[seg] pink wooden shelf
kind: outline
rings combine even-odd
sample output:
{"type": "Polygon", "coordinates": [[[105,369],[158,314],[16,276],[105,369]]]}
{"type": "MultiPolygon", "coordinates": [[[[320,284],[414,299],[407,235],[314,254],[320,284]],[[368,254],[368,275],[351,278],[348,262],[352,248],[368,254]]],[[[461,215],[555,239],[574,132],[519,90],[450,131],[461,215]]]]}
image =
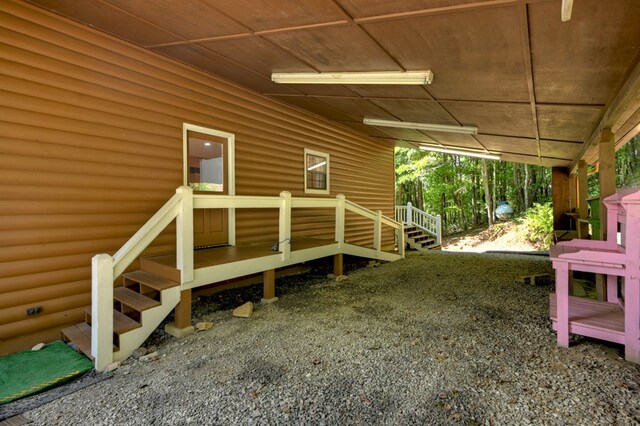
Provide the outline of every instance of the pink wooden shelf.
{"type": "MultiPolygon", "coordinates": [[[[606,302],[601,302],[584,298],[569,296],[569,329],[570,333],[576,334],[613,342],[621,344],[625,344],[624,321],[624,313],[619,305],[606,302]]],[[[553,322],[553,329],[557,331],[557,318],[556,293],[550,294],[550,317],[553,322]]]]}

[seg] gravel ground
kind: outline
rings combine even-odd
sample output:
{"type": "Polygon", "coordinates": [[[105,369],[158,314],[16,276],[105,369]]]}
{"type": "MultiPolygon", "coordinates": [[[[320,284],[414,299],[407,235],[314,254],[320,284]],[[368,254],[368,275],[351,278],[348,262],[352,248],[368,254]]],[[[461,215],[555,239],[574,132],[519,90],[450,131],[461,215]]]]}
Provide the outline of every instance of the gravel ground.
{"type": "Polygon", "coordinates": [[[146,347],[159,353],[159,360],[148,362],[130,359],[114,372],[115,377],[24,414],[36,424],[91,424],[221,424],[405,425],[412,424],[520,425],[529,424],[559,425],[638,424],[640,420],[640,367],[623,361],[620,346],[574,337],[570,350],[557,348],[548,317],[548,288],[517,285],[514,279],[525,274],[552,272],[549,259],[537,257],[434,252],[427,254],[410,253],[403,261],[349,271],[349,280],[337,282],[316,273],[277,281],[280,300],[273,305],[257,305],[252,319],[233,318],[228,307],[247,298],[259,301],[259,287],[195,302],[195,320],[214,321],[215,327],[180,340],[155,332],[146,347]]]}

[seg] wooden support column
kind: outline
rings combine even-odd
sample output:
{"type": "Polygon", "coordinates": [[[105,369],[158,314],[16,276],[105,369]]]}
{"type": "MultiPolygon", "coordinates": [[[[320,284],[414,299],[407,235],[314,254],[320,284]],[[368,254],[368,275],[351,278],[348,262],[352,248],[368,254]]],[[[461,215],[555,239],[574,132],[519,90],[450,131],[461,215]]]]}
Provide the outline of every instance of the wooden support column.
{"type": "Polygon", "coordinates": [[[570,192],[570,211],[573,212],[577,212],[578,207],[577,192],[577,174],[570,174],[569,190],[570,192]]]}
{"type": "Polygon", "coordinates": [[[604,129],[601,134],[599,145],[599,170],[600,192],[600,201],[601,205],[600,212],[600,234],[601,240],[607,240],[607,211],[606,207],[603,203],[604,198],[613,194],[616,192],[615,156],[615,144],[614,137],[610,129],[604,129]]]}
{"type": "Polygon", "coordinates": [[[341,253],[334,255],[334,274],[336,277],[344,274],[343,267],[343,255],[344,254],[341,253]]]}
{"type": "Polygon", "coordinates": [[[578,180],[577,184],[578,212],[580,221],[578,221],[578,238],[585,239],[588,234],[588,223],[583,221],[588,218],[588,205],[587,201],[588,195],[588,184],[587,165],[584,160],[580,160],[578,167],[578,180]]]}
{"type": "MultiPolygon", "coordinates": [[[[599,148],[599,156],[600,210],[600,239],[604,241],[608,239],[607,226],[607,209],[603,201],[604,198],[615,193],[616,189],[615,160],[615,146],[614,137],[610,129],[604,129],[600,135],[599,148]]],[[[607,281],[604,275],[596,274],[596,291],[598,300],[603,301],[610,299],[607,293],[607,281]]],[[[618,238],[615,235],[610,238],[618,238]]]]}
{"type": "Polygon", "coordinates": [[[174,322],[166,325],[165,330],[167,333],[179,338],[183,337],[194,332],[194,328],[191,323],[192,321],[192,292],[191,288],[186,290],[182,290],[180,296],[180,301],[175,309],[175,315],[174,322]]]}
{"type": "Polygon", "coordinates": [[[275,295],[275,269],[271,269],[263,272],[263,297],[261,301],[263,303],[271,303],[276,301],[279,299],[275,295]]]}
{"type": "Polygon", "coordinates": [[[554,230],[565,230],[569,229],[569,218],[565,213],[569,212],[570,208],[570,191],[569,186],[570,182],[569,173],[569,169],[564,167],[553,167],[552,170],[553,213],[554,219],[554,230]]]}

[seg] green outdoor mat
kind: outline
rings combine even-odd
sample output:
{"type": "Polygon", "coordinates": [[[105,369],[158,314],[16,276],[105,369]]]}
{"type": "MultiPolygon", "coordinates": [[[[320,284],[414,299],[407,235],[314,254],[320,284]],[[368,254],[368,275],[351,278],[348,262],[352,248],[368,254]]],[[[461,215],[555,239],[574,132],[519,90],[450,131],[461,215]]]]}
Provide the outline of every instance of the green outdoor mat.
{"type": "Polygon", "coordinates": [[[93,363],[87,358],[71,349],[62,340],[47,345],[39,351],[28,350],[6,356],[0,358],[0,405],[5,404],[11,401],[55,387],[87,372],[93,369],[93,363]]]}

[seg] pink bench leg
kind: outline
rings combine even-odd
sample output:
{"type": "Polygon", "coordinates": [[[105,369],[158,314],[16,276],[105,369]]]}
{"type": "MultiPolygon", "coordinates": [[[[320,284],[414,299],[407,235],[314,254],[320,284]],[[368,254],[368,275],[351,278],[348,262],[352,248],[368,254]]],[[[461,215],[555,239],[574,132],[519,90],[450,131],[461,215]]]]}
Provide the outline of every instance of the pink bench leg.
{"type": "Polygon", "coordinates": [[[607,275],[607,301],[610,303],[617,303],[618,301],[617,275],[607,275]]]}
{"type": "Polygon", "coordinates": [[[637,277],[631,278],[628,273],[625,279],[625,359],[631,362],[640,363],[640,279],[637,277]]]}
{"type": "Polygon", "coordinates": [[[559,262],[556,265],[556,294],[557,316],[557,340],[558,346],[565,347],[569,347],[569,275],[568,264],[559,262]]]}

